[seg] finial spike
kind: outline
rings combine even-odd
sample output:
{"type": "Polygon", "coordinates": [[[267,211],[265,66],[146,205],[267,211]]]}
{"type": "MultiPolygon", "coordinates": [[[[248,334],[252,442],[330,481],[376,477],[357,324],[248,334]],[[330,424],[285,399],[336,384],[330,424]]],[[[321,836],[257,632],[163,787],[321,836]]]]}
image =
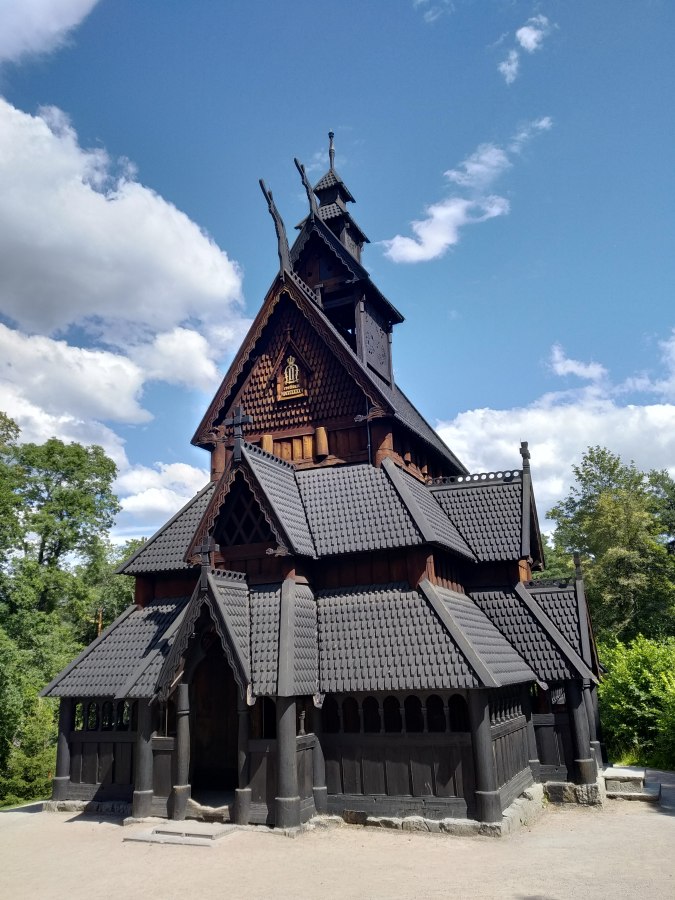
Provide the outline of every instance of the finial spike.
{"type": "Polygon", "coordinates": [[[573,559],[575,568],[575,576],[576,580],[580,580],[583,578],[583,574],[581,562],[581,555],[579,551],[574,551],[573,555],[573,559]]]}
{"type": "Polygon", "coordinates": [[[273,219],[277,236],[278,244],[278,252],[280,264],[280,272],[286,271],[291,272],[290,252],[285,227],[282,219],[274,202],[272,192],[267,188],[263,179],[259,179],[259,184],[267,202],[269,211],[273,219]]]}
{"type": "Polygon", "coordinates": [[[330,130],[328,134],[329,140],[329,166],[331,171],[334,169],[335,153],[333,141],[334,139],[334,132],[330,130]]]}
{"type": "Polygon", "coordinates": [[[318,207],[316,197],[307,177],[304,165],[302,165],[298,159],[294,157],[294,162],[300,174],[303,185],[305,188],[308,199],[310,210],[310,216],[313,217],[318,214],[318,207]]]}
{"type": "Polygon", "coordinates": [[[520,453],[523,460],[523,470],[529,470],[530,466],[530,454],[527,441],[522,441],[520,447],[520,453]]]}

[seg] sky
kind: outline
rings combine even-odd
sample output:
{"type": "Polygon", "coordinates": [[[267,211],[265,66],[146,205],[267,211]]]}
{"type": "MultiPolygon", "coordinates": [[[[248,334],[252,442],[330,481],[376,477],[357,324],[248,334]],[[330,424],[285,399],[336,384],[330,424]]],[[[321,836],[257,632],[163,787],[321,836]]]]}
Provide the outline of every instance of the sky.
{"type": "Polygon", "coordinates": [[[519,441],[529,440],[537,505],[542,515],[569,490],[573,468],[589,445],[602,445],[645,468],[675,470],[675,149],[675,3],[562,0],[305,0],[229,2],[206,0],[0,0],[0,407],[21,425],[23,440],[59,439],[101,444],[119,465],[116,489],[123,503],[114,538],[148,536],[208,481],[208,455],[188,443],[277,271],[276,239],[258,179],[270,186],[290,234],[306,213],[306,198],[292,160],[297,155],[315,180],[328,168],[327,131],[335,131],[336,167],[356,200],[351,214],[370,239],[362,259],[376,284],[407,319],[394,330],[395,379],[471,472],[520,467],[519,441]]]}

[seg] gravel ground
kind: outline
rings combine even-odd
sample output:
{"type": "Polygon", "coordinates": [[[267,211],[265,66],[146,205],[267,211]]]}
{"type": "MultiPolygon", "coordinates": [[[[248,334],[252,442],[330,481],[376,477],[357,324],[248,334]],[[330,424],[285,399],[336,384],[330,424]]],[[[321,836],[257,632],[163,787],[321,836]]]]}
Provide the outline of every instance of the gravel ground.
{"type": "Polygon", "coordinates": [[[505,839],[388,832],[351,826],[311,831],[294,840],[266,832],[239,831],[229,834],[211,848],[122,842],[123,836],[149,826],[122,827],[119,822],[65,813],[41,813],[34,807],[0,812],[0,898],[110,898],[119,893],[123,898],[205,898],[226,896],[236,898],[291,898],[301,894],[313,898],[518,898],[522,900],[545,898],[665,898],[675,896],[675,809],[637,802],[613,801],[604,808],[551,807],[531,830],[525,829],[505,839]]]}

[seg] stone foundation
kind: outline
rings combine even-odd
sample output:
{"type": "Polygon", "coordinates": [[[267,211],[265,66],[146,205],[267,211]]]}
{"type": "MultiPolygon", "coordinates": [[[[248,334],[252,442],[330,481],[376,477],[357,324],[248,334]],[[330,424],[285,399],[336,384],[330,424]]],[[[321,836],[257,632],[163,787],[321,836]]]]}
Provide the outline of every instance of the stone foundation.
{"type": "Polygon", "coordinates": [[[571,782],[547,782],[543,785],[545,797],[549,802],[559,804],[574,804],[588,806],[602,806],[606,798],[604,779],[600,777],[595,783],[578,785],[571,782]]]}

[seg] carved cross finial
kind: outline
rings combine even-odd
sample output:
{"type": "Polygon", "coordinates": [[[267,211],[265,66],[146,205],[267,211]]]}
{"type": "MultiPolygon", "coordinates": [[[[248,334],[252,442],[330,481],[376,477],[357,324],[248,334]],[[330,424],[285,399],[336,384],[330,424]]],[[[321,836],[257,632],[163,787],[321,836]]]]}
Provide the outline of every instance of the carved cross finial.
{"type": "Polygon", "coordinates": [[[241,407],[238,405],[234,408],[232,417],[225,419],[223,423],[224,427],[233,427],[234,447],[233,458],[236,463],[241,460],[241,444],[243,440],[243,426],[247,424],[251,424],[253,420],[250,416],[243,414],[241,407]]]}
{"type": "Polygon", "coordinates": [[[302,182],[306,192],[310,209],[310,217],[312,218],[318,214],[318,207],[316,197],[307,177],[304,165],[301,164],[297,158],[294,158],[294,162],[300,174],[302,182]]]}
{"type": "Polygon", "coordinates": [[[259,182],[261,189],[267,201],[269,211],[273,219],[277,236],[278,244],[278,252],[280,264],[280,272],[284,271],[291,272],[290,254],[287,236],[284,224],[276,206],[271,192],[267,188],[263,180],[261,178],[259,182]]]}
{"type": "Polygon", "coordinates": [[[200,545],[197,549],[201,559],[201,565],[208,567],[210,566],[210,554],[214,547],[214,543],[211,537],[206,536],[200,545]]]}
{"type": "Polygon", "coordinates": [[[330,130],[328,134],[329,140],[329,166],[331,171],[334,169],[335,153],[333,141],[334,137],[334,132],[330,130]]]}

